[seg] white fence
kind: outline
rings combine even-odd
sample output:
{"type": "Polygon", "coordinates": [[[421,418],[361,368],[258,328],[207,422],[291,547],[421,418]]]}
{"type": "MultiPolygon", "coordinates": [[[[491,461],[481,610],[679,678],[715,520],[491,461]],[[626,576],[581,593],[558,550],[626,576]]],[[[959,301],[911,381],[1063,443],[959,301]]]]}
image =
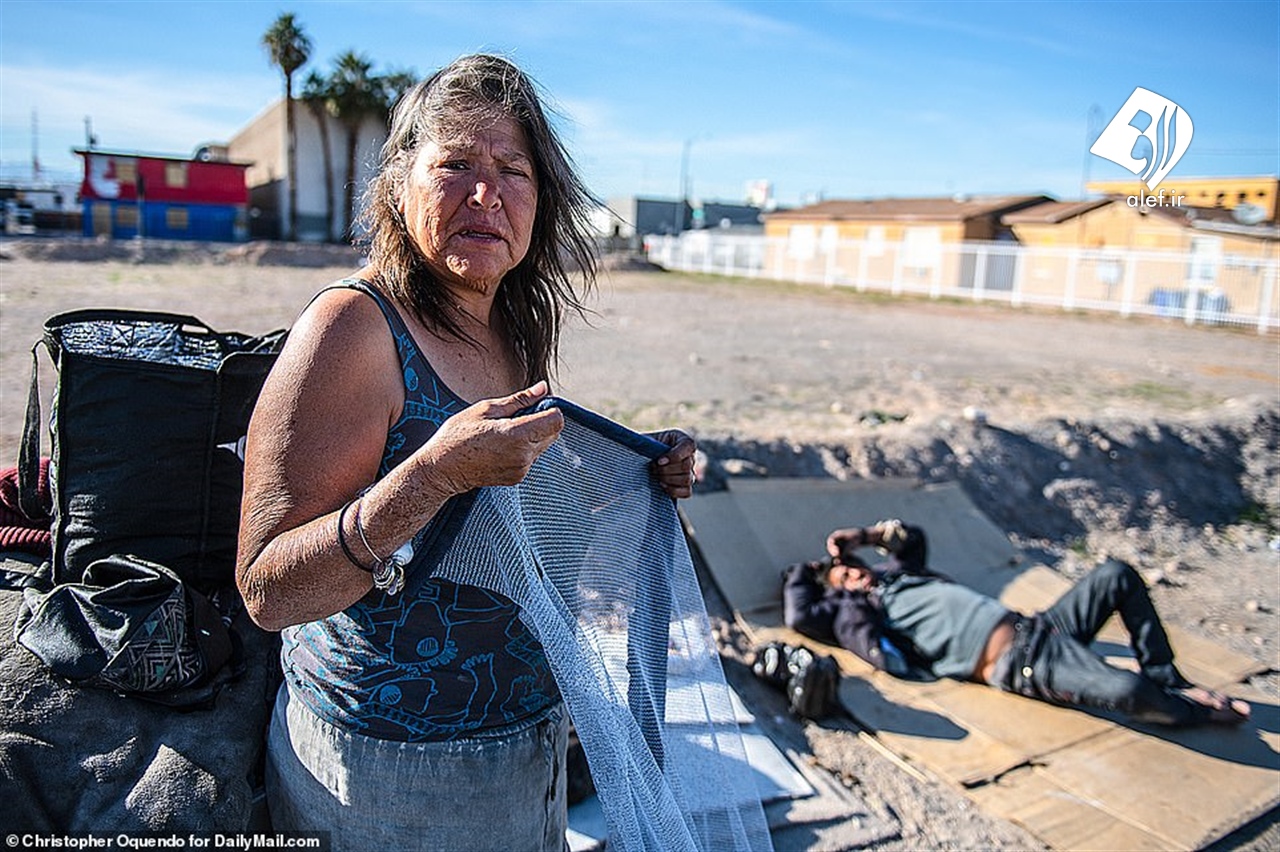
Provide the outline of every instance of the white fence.
{"type": "Polygon", "coordinates": [[[1194,253],[1026,246],[1007,242],[941,242],[803,241],[754,235],[731,235],[710,230],[686,232],[678,237],[649,237],[646,242],[648,260],[669,270],[757,278],[900,293],[1032,305],[1180,318],[1187,323],[1255,326],[1261,334],[1280,327],[1280,290],[1277,286],[1278,258],[1275,248],[1267,258],[1202,251],[1194,253]]]}

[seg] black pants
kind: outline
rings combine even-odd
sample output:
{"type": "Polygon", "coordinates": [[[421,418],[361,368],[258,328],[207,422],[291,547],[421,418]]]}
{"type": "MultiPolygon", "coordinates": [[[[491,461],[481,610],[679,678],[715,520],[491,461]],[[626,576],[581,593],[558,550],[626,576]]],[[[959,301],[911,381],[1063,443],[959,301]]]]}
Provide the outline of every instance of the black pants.
{"type": "Polygon", "coordinates": [[[1097,567],[1045,612],[1018,622],[1015,641],[995,680],[1000,688],[1053,703],[1076,705],[1121,712],[1139,721],[1170,725],[1196,724],[1205,720],[1207,709],[1177,693],[1190,685],[1174,666],[1172,649],[1143,581],[1132,567],[1110,559],[1097,567]],[[1088,647],[1111,614],[1118,613],[1130,637],[1130,643],[1141,671],[1135,672],[1111,666],[1088,647]]]}

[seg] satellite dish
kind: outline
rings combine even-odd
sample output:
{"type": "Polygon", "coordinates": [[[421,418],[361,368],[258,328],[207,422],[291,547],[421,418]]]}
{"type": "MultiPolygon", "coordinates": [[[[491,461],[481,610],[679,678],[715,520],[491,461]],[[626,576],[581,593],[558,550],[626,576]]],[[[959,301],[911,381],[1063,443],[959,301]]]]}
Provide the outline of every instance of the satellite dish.
{"type": "Polygon", "coordinates": [[[1232,211],[1232,217],[1237,223],[1245,225],[1256,225],[1266,220],[1266,211],[1260,206],[1250,203],[1245,202],[1235,206],[1232,211]]]}

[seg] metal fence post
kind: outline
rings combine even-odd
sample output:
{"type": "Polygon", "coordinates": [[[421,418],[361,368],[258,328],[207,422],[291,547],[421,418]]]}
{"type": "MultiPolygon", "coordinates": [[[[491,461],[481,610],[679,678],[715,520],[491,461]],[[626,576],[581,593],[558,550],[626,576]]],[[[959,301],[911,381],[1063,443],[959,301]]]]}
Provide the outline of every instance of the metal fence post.
{"type": "Polygon", "coordinates": [[[1134,268],[1136,263],[1134,254],[1127,254],[1124,263],[1124,273],[1121,303],[1119,311],[1122,316],[1129,316],[1132,312],[1132,302],[1134,294],[1135,284],[1134,268]]]}
{"type": "Polygon", "coordinates": [[[1026,264],[1023,263],[1023,256],[1024,252],[1009,252],[1012,256],[1012,260],[1013,266],[1010,299],[1010,303],[1015,306],[1021,306],[1022,302],[1022,277],[1026,264]]]}
{"type": "Polygon", "coordinates": [[[984,245],[978,245],[975,253],[974,264],[973,293],[972,297],[974,301],[981,301],[983,297],[983,292],[985,288],[985,276],[987,253],[987,247],[984,245]]]}
{"type": "Polygon", "coordinates": [[[1274,294],[1277,271],[1277,263],[1266,263],[1267,270],[1264,278],[1259,308],[1258,321],[1258,331],[1261,335],[1266,333],[1268,326],[1268,315],[1274,294]]]}
{"type": "Polygon", "coordinates": [[[1080,248],[1072,248],[1067,257],[1067,268],[1063,299],[1063,308],[1069,311],[1074,308],[1076,285],[1080,248]]]}

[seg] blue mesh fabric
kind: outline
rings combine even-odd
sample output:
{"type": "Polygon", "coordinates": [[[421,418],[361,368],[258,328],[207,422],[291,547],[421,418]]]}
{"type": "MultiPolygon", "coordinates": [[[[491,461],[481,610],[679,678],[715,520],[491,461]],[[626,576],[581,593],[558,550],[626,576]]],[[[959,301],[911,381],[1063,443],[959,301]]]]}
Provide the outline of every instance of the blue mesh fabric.
{"type": "Polygon", "coordinates": [[[480,489],[469,507],[423,538],[431,543],[414,568],[504,594],[521,606],[521,616],[543,646],[583,745],[609,831],[610,850],[678,850],[771,849],[770,837],[674,502],[654,482],[649,463],[667,448],[571,404],[556,400],[566,415],[564,430],[519,486],[480,489]]]}

